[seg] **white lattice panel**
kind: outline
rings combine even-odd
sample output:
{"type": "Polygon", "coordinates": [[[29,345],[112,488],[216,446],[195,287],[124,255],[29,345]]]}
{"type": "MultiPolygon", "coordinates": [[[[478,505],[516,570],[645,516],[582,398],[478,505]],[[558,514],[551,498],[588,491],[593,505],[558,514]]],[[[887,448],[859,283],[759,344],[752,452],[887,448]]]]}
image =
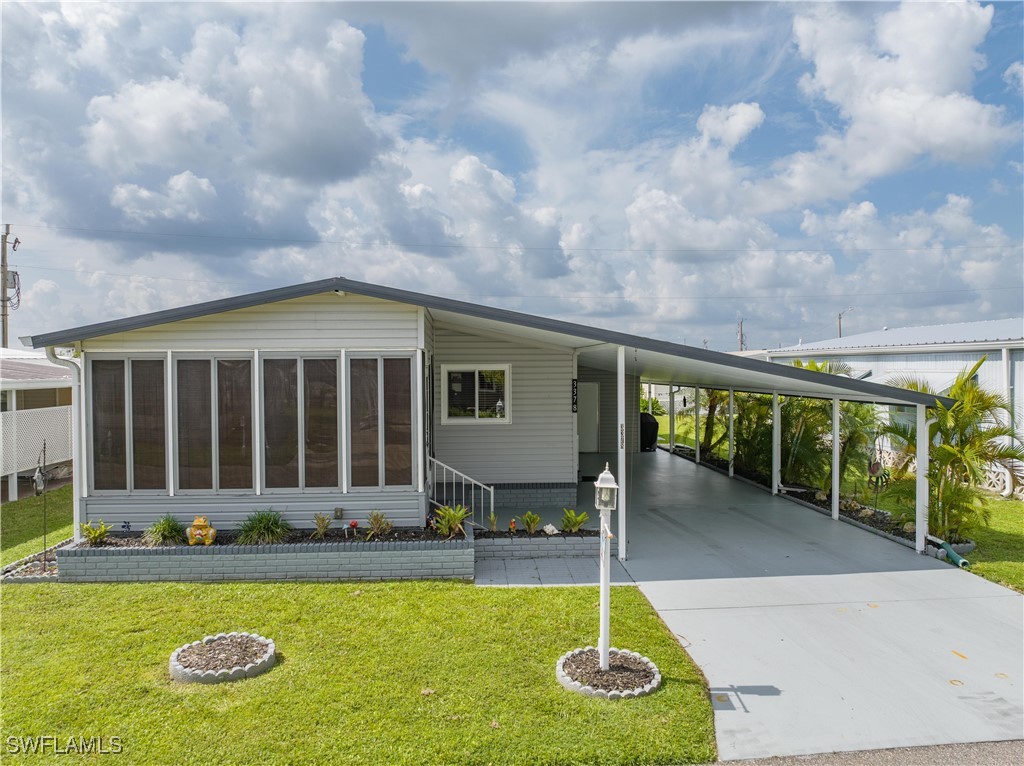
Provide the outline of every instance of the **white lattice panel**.
{"type": "Polygon", "coordinates": [[[36,467],[45,439],[47,450],[47,461],[48,465],[72,459],[72,419],[70,406],[1,412],[0,420],[0,477],[16,472],[28,471],[36,467]]]}

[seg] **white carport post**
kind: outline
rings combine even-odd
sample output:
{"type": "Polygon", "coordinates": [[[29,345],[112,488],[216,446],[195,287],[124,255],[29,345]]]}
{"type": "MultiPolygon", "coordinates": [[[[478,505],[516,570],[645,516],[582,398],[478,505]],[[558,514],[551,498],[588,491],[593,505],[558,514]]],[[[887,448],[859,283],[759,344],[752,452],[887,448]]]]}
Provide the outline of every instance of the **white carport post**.
{"type": "Polygon", "coordinates": [[[674,385],[670,386],[669,401],[669,443],[670,451],[674,452],[675,446],[675,396],[676,390],[674,385]]]}
{"type": "Polygon", "coordinates": [[[626,427],[625,423],[626,411],[625,360],[625,347],[619,345],[617,363],[617,414],[619,438],[618,443],[618,474],[617,479],[619,487],[618,498],[618,557],[620,561],[626,561],[626,503],[627,487],[626,464],[626,427]]]}
{"type": "Polygon", "coordinates": [[[700,387],[695,387],[694,401],[695,423],[695,463],[700,463],[701,459],[700,421],[700,387]]]}
{"type": "Polygon", "coordinates": [[[917,408],[916,488],[915,549],[920,553],[924,553],[926,536],[928,532],[929,502],[929,486],[927,477],[929,462],[929,425],[927,417],[926,406],[919,404],[917,408]]]}
{"type": "Polygon", "coordinates": [[[832,476],[831,509],[833,520],[839,520],[840,472],[840,403],[838,397],[833,397],[832,404],[832,476]]]}
{"type": "Polygon", "coordinates": [[[17,406],[18,391],[12,389],[8,391],[8,410],[13,413],[10,417],[9,422],[15,433],[10,443],[14,445],[15,461],[14,459],[15,470],[7,477],[8,483],[8,501],[13,502],[18,500],[17,469],[17,464],[20,459],[17,448],[18,443],[17,434],[18,423],[17,406]]]}
{"type": "Polygon", "coordinates": [[[781,417],[779,397],[777,392],[773,390],[772,397],[772,454],[771,477],[771,493],[774,495],[778,494],[780,483],[781,485],[781,417]]]}
{"type": "Polygon", "coordinates": [[[734,476],[734,389],[729,388],[728,393],[728,475],[730,478],[734,476]]]}

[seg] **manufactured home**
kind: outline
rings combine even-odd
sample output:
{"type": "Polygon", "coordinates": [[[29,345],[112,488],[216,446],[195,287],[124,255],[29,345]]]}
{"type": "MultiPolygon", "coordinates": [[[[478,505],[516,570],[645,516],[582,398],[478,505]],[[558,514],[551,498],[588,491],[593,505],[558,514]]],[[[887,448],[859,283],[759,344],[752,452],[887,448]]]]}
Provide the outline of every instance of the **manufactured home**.
{"type": "MultiPolygon", "coordinates": [[[[398,526],[423,525],[432,505],[463,503],[481,523],[492,509],[502,522],[529,509],[553,511],[577,505],[577,489],[596,456],[608,457],[623,487],[618,514],[619,554],[624,559],[628,493],[625,457],[639,448],[638,387],[644,382],[766,393],[778,396],[808,396],[839,400],[865,401],[915,408],[920,424],[936,398],[866,381],[837,377],[592,327],[339,278],[330,279],[34,336],[30,343],[71,369],[75,394],[76,522],[105,519],[139,530],[167,512],[185,521],[204,513],[216,527],[232,528],[255,509],[279,509],[296,527],[311,526],[314,512],[360,520],[380,509],[398,526]],[[74,347],[74,361],[54,356],[55,347],[74,347]]],[[[772,492],[779,490],[779,449],[775,450],[772,492]]],[[[926,523],[920,523],[917,550],[923,550],[926,523]]],[[[918,519],[926,518],[926,507],[919,504],[918,519]]]]}

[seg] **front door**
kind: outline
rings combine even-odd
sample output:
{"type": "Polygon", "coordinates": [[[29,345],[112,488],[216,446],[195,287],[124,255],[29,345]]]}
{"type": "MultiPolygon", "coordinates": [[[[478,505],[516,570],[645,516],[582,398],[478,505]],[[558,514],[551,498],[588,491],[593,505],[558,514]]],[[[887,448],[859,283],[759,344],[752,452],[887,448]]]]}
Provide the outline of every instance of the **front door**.
{"type": "Polygon", "coordinates": [[[593,382],[580,382],[577,389],[577,424],[579,451],[587,453],[599,451],[599,383],[593,382]]]}

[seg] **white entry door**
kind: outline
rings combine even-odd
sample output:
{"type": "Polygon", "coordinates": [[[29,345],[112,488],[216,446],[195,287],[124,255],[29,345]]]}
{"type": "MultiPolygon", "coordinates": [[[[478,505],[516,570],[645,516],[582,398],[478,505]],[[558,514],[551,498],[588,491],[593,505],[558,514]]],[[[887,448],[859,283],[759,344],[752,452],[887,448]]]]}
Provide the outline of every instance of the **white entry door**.
{"type": "Polygon", "coordinates": [[[577,423],[579,452],[599,452],[599,383],[593,382],[580,382],[577,388],[577,423]]]}

